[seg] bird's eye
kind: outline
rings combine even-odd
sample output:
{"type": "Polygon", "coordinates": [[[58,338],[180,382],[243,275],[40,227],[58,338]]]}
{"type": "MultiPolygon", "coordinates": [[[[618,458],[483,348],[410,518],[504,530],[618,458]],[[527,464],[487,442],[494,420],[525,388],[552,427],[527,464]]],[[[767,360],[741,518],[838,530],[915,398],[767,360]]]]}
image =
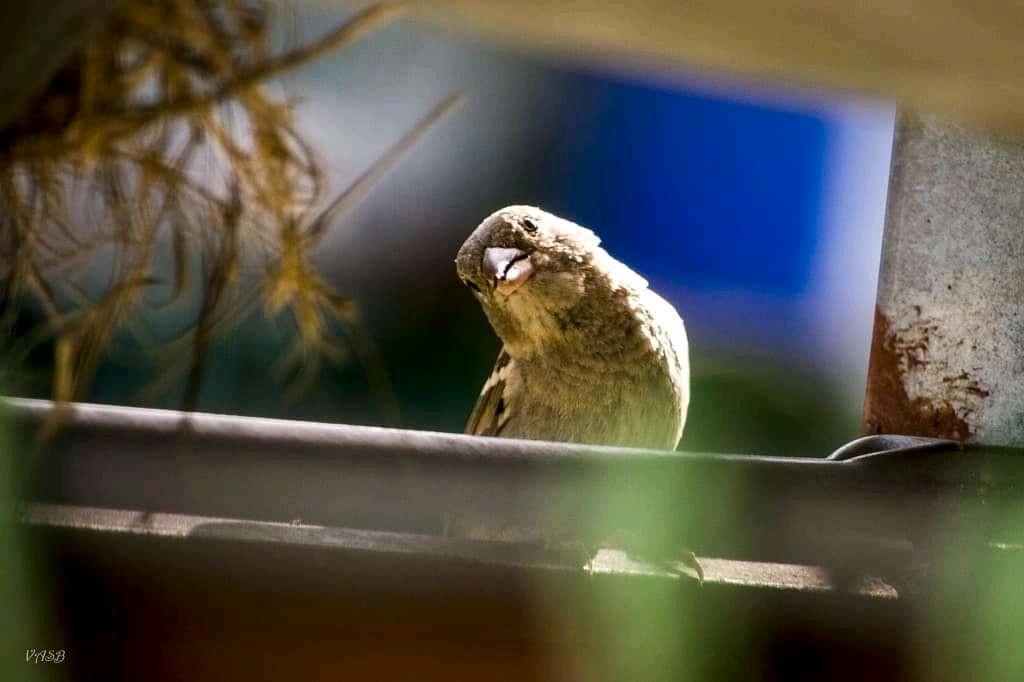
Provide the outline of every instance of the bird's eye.
{"type": "Polygon", "coordinates": [[[529,232],[533,233],[537,231],[538,227],[536,223],[531,219],[529,218],[523,218],[522,223],[523,227],[529,232]]]}
{"type": "Polygon", "coordinates": [[[481,289],[470,279],[463,279],[462,282],[465,286],[477,293],[481,293],[481,289]]]}

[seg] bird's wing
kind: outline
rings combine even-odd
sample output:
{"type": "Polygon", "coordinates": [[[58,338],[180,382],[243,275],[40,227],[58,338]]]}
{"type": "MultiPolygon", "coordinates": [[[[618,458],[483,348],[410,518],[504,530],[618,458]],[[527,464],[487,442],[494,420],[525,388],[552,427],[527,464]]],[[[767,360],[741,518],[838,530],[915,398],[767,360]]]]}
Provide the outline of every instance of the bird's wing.
{"type": "Polygon", "coordinates": [[[514,369],[513,361],[503,347],[498,355],[494,368],[484,385],[479,398],[471,414],[464,433],[473,435],[498,436],[507,424],[510,416],[506,390],[510,374],[514,369]]]}

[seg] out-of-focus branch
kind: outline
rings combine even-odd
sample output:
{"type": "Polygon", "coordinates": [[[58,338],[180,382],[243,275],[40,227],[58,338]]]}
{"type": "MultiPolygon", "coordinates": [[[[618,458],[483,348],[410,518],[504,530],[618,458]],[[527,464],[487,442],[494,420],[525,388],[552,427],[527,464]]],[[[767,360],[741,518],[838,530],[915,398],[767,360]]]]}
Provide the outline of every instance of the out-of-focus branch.
{"type": "MultiPolygon", "coordinates": [[[[39,3],[58,12],[55,25],[37,25],[35,9],[0,26],[38,27],[42,46],[61,34],[71,46],[45,65],[51,72],[0,128],[0,335],[8,340],[5,358],[22,357],[43,342],[54,342],[54,397],[63,402],[83,394],[119,330],[127,329],[162,362],[189,357],[184,405],[193,408],[200,392],[207,350],[216,332],[251,308],[253,290],[264,296],[269,313],[289,312],[298,337],[288,355],[298,359],[307,377],[322,357],[339,357],[334,320],[354,322],[355,304],[321,277],[311,263],[312,233],[322,233],[325,221],[363,192],[443,111],[428,120],[367,174],[343,200],[322,211],[323,178],[317,156],[295,125],[292,103],[262,88],[263,81],[350,43],[395,19],[403,11],[401,3],[373,3],[317,39],[285,51],[273,51],[272,27],[278,15],[276,3],[259,0],[124,0],[108,3],[113,11],[76,14],[56,0],[39,3]],[[166,343],[140,332],[138,312],[154,304],[144,293],[162,283],[152,276],[163,253],[172,259],[171,303],[183,293],[185,278],[197,263],[204,274],[200,310],[187,329],[166,343]],[[30,300],[44,310],[39,333],[16,333],[23,305],[30,300]],[[100,287],[79,281],[91,275],[104,277],[100,287]],[[64,25],[74,14],[81,26],[64,25]]],[[[0,69],[0,93],[32,89],[11,76],[10,63],[41,65],[35,45],[18,47],[0,69]]],[[[19,366],[0,362],[0,374],[16,377],[19,366]]]]}
{"type": "Polygon", "coordinates": [[[207,95],[193,98],[185,98],[165,103],[157,107],[139,107],[118,117],[117,124],[144,125],[160,118],[177,115],[186,115],[202,111],[231,98],[244,89],[265,81],[309,62],[328,52],[342,47],[391,22],[404,11],[404,5],[380,3],[370,6],[342,25],[316,40],[275,57],[239,73],[207,95]]]}
{"type": "Polygon", "coordinates": [[[0,130],[22,113],[30,100],[40,93],[54,75],[106,17],[118,6],[120,0],[96,0],[84,3],[79,0],[35,0],[31,2],[13,2],[0,4],[0,42],[4,47],[4,57],[0,62],[0,130]]]}

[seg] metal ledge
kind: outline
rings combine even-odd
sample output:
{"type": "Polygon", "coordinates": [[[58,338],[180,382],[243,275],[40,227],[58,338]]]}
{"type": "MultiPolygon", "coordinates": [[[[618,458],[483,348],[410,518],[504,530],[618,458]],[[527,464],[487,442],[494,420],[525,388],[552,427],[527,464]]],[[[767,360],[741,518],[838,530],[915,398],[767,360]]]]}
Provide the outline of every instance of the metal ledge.
{"type": "MultiPolygon", "coordinates": [[[[687,579],[683,569],[637,561],[619,550],[601,549],[587,569],[567,563],[552,562],[551,554],[538,547],[509,543],[451,539],[432,536],[217,518],[42,504],[31,504],[24,512],[21,520],[31,528],[74,531],[87,540],[90,534],[132,535],[155,538],[196,539],[226,543],[246,543],[256,554],[266,545],[285,545],[314,551],[323,550],[376,556],[381,563],[414,560],[454,561],[498,566],[535,572],[561,572],[581,576],[635,576],[661,580],[687,579]]],[[[748,562],[702,557],[705,584],[825,593],[839,590],[849,594],[887,599],[897,598],[896,590],[879,579],[867,577],[839,586],[835,585],[828,571],[818,567],[760,562],[748,562]]]]}
{"type": "Polygon", "coordinates": [[[262,679],[332,678],[445,680],[514,679],[753,679],[768,666],[787,669],[786,660],[805,660],[804,650],[829,659],[831,668],[884,677],[899,666],[915,631],[915,603],[832,588],[826,572],[812,567],[705,559],[705,584],[636,565],[617,566],[621,553],[601,552],[592,572],[555,565],[524,547],[500,543],[456,541],[411,534],[32,504],[26,506],[23,536],[41,576],[51,576],[65,619],[58,641],[69,653],[70,679],[232,679],[240,676],[262,679]],[[802,655],[776,658],[797,645],[802,655]]]}
{"type": "Polygon", "coordinates": [[[27,497],[32,502],[259,521],[308,524],[419,535],[439,534],[443,515],[451,513],[559,529],[599,540],[625,528],[657,546],[688,546],[701,555],[751,561],[814,565],[880,575],[955,544],[962,548],[1024,541],[1019,528],[1006,528],[1004,521],[1024,508],[1024,457],[1009,449],[975,448],[864,455],[844,461],[673,453],[472,437],[450,434],[77,404],[59,409],[47,401],[8,399],[2,412],[27,444],[33,442],[45,424],[58,420],[62,426],[38,454],[27,497]]]}

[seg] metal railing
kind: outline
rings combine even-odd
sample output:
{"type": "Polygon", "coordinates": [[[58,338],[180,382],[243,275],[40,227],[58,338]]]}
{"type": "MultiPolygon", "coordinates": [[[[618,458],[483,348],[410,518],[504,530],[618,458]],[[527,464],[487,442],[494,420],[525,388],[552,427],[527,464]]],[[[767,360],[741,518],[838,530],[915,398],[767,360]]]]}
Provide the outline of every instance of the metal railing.
{"type": "MultiPolygon", "coordinates": [[[[307,543],[392,554],[397,542],[405,551],[524,566],[551,567],[561,561],[545,548],[451,539],[441,535],[443,517],[451,513],[543,527],[597,541],[627,530],[646,547],[691,547],[698,555],[727,561],[709,564],[708,579],[729,581],[729,574],[748,573],[747,583],[810,589],[823,578],[817,567],[780,583],[778,564],[821,567],[847,577],[869,575],[900,584],[909,569],[954,545],[973,548],[1024,543],[999,523],[1024,505],[1024,458],[1012,449],[958,446],[940,441],[900,448],[880,438],[836,453],[847,459],[815,459],[675,453],[474,437],[450,434],[82,404],[59,408],[44,400],[6,399],[3,414],[26,443],[52,419],[61,427],[36,455],[27,518],[32,523],[103,532],[128,532],[149,527],[162,536],[171,528],[219,526],[222,539],[233,534],[270,543],[298,538],[307,543]],[[729,562],[761,564],[752,574],[729,562]]],[[[594,571],[660,573],[661,569],[610,549],[598,555],[594,571]]]]}

